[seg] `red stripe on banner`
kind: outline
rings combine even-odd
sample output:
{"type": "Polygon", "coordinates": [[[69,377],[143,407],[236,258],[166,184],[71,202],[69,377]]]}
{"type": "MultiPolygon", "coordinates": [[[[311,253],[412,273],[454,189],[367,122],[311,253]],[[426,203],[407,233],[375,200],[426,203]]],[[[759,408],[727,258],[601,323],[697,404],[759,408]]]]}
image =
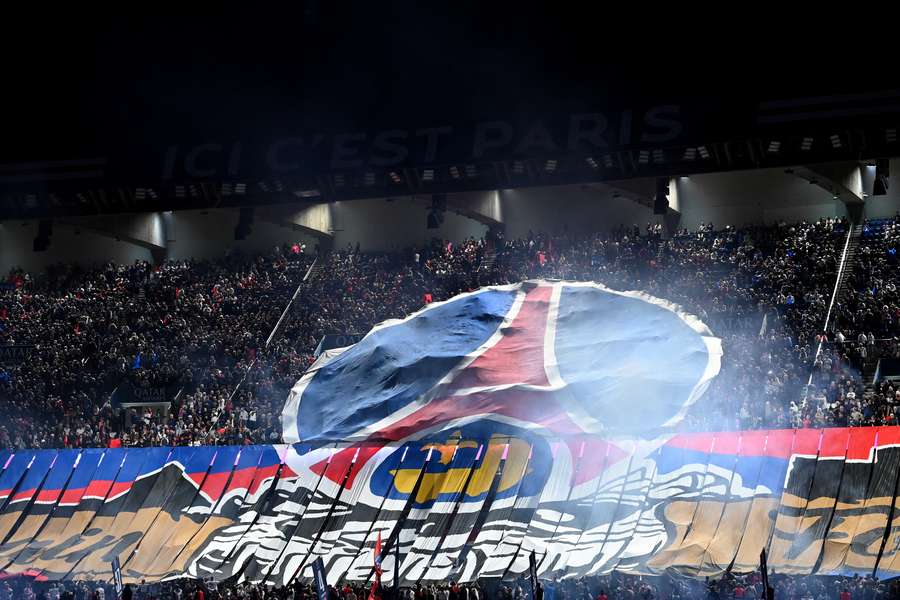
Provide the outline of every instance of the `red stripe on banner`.
{"type": "Polygon", "coordinates": [[[248,489],[253,482],[254,476],[257,471],[257,467],[252,467],[235,470],[227,488],[228,491],[239,489],[248,489]]]}
{"type": "Polygon", "coordinates": [[[796,432],[792,450],[792,454],[797,455],[805,455],[814,456],[818,453],[822,430],[814,429],[798,429],[796,432]]]}
{"type": "MultiPolygon", "coordinates": [[[[273,477],[277,474],[279,466],[278,464],[260,468],[256,470],[256,476],[253,480],[248,489],[248,494],[251,495],[255,494],[266,479],[273,477]]],[[[281,475],[286,478],[293,476],[297,476],[286,465],[281,475]]]]}
{"type": "Polygon", "coordinates": [[[184,474],[199,487],[201,486],[206,477],[206,472],[189,473],[185,472],[184,474]]]}
{"type": "Polygon", "coordinates": [[[579,467],[572,475],[572,482],[574,486],[591,480],[598,476],[607,468],[627,457],[628,453],[617,446],[602,439],[589,439],[585,440],[571,439],[566,442],[573,457],[583,446],[583,455],[591,458],[591,460],[578,461],[579,467]]]}
{"type": "Polygon", "coordinates": [[[794,436],[794,430],[772,430],[769,434],[764,455],[770,457],[788,459],[791,455],[794,436]]]}
{"type": "Polygon", "coordinates": [[[891,426],[889,427],[883,427],[879,429],[877,443],[879,447],[898,445],[900,445],[900,427],[896,426],[891,426]]]}
{"type": "Polygon", "coordinates": [[[64,491],[59,501],[60,504],[64,504],[73,505],[79,503],[86,491],[86,488],[76,488],[72,489],[68,489],[64,491]]]}
{"type": "MultiPolygon", "coordinates": [[[[228,481],[231,472],[225,471],[223,472],[209,473],[203,482],[200,491],[208,497],[215,501],[219,499],[228,481]]],[[[193,477],[197,474],[192,474],[192,478],[195,482],[200,483],[193,477]]]]}
{"type": "Polygon", "coordinates": [[[55,503],[59,499],[62,490],[56,489],[51,490],[41,490],[37,495],[34,502],[41,503],[55,503]]]}
{"type": "Polygon", "coordinates": [[[456,390],[483,386],[506,385],[513,383],[545,386],[549,384],[544,367],[544,340],[553,288],[549,286],[538,286],[528,291],[518,313],[511,323],[503,330],[501,339],[459,373],[452,383],[452,388],[456,390]]]}
{"type": "Polygon", "coordinates": [[[11,498],[10,502],[17,502],[30,499],[35,493],[35,489],[32,489],[21,491],[17,493],[11,498]]]}
{"type": "Polygon", "coordinates": [[[761,431],[747,431],[741,433],[740,456],[760,456],[764,453],[766,442],[770,431],[763,430],[761,431]]]}
{"type": "Polygon", "coordinates": [[[850,428],[833,428],[824,430],[819,456],[824,458],[833,457],[844,457],[847,449],[848,440],[850,433],[850,428]]]}
{"type": "Polygon", "coordinates": [[[718,434],[715,437],[715,441],[712,447],[712,454],[736,455],[738,453],[742,434],[738,433],[734,434],[730,433],[718,434]]]}
{"type": "Polygon", "coordinates": [[[849,444],[846,457],[847,460],[869,460],[872,455],[872,449],[875,444],[876,435],[881,428],[873,427],[868,427],[864,428],[851,428],[849,444]]]}
{"type": "Polygon", "coordinates": [[[105,498],[113,482],[109,480],[92,480],[88,485],[83,495],[83,496],[97,498],[105,498]]]}
{"type": "MultiPolygon", "coordinates": [[[[666,442],[667,446],[689,450],[699,452],[705,454],[709,452],[713,439],[716,434],[703,432],[704,433],[692,433],[680,434],[675,436],[666,442]]],[[[735,432],[730,434],[720,434],[720,436],[733,435],[736,439],[741,433],[735,432]]]]}
{"type": "Polygon", "coordinates": [[[317,475],[324,476],[336,483],[343,483],[343,474],[349,472],[345,485],[346,489],[351,489],[356,477],[364,465],[381,449],[382,445],[367,445],[360,447],[351,446],[343,449],[332,456],[329,462],[337,468],[328,470],[329,461],[327,459],[310,466],[311,471],[317,475]],[[357,460],[351,464],[358,451],[357,460]]]}
{"type": "Polygon", "coordinates": [[[377,438],[393,441],[402,440],[420,431],[454,420],[474,417],[478,415],[496,415],[540,426],[558,434],[580,434],[584,431],[573,421],[557,402],[554,391],[510,388],[503,390],[480,392],[459,396],[452,396],[435,400],[376,434],[377,438]]]}
{"type": "Polygon", "coordinates": [[[129,491],[133,485],[134,481],[129,481],[127,482],[117,482],[112,485],[108,494],[108,500],[111,500],[129,491]]]}

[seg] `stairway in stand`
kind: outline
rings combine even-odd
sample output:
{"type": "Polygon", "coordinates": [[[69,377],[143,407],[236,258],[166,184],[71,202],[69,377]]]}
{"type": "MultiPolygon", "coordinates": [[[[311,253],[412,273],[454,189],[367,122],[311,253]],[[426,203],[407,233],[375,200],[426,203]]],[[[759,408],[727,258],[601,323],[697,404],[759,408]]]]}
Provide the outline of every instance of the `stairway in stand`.
{"type": "Polygon", "coordinates": [[[862,227],[861,223],[853,226],[851,237],[847,247],[847,251],[844,270],[841,275],[841,279],[838,286],[838,300],[842,300],[848,292],[851,293],[854,291],[850,288],[850,277],[856,265],[856,257],[861,239],[862,227]]]}
{"type": "Polygon", "coordinates": [[[491,245],[486,248],[483,258],[479,267],[479,270],[483,272],[490,272],[493,266],[496,261],[497,256],[496,249],[491,245]]]}
{"type": "MultiPolygon", "coordinates": [[[[836,284],[836,293],[834,299],[836,306],[842,305],[847,296],[856,292],[852,288],[851,281],[851,277],[856,265],[856,256],[859,246],[863,227],[862,224],[853,224],[849,241],[846,247],[846,254],[843,260],[843,269],[840,273],[840,277],[836,284]]],[[[835,319],[831,319],[826,330],[830,333],[834,333],[835,329],[835,319]]]]}

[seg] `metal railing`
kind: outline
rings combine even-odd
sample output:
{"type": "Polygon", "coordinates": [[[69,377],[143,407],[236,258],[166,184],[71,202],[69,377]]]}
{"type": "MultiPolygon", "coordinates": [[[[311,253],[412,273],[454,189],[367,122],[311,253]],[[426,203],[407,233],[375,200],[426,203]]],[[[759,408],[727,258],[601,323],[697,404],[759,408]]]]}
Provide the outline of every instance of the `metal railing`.
{"type": "MultiPolygon", "coordinates": [[[[837,298],[846,266],[848,249],[856,227],[855,223],[851,222],[848,228],[844,246],[831,297],[826,314],[825,321],[821,330],[823,332],[827,332],[834,304],[837,298]]],[[[813,381],[814,369],[811,369],[808,380],[803,393],[802,404],[805,408],[807,402],[809,389],[813,381]]],[[[812,363],[814,365],[820,356],[823,348],[823,340],[819,341],[812,363]]]]}
{"type": "MultiPolygon", "coordinates": [[[[322,257],[317,256],[307,270],[295,290],[275,325],[266,340],[263,350],[268,350],[271,344],[276,338],[300,291],[304,284],[308,281],[322,257]]],[[[259,360],[258,356],[255,356],[244,371],[241,379],[234,388],[226,401],[223,401],[218,407],[215,415],[211,422],[211,428],[208,433],[211,436],[216,429],[220,418],[225,408],[234,398],[237,393],[242,387],[246,381],[248,376],[259,360]]]]}

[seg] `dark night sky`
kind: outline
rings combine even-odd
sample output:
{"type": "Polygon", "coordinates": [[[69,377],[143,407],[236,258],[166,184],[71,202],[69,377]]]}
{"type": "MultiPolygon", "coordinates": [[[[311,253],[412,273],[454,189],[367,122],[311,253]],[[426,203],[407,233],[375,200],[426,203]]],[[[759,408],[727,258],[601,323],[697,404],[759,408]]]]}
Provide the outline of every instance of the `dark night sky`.
{"type": "Polygon", "coordinates": [[[355,2],[329,1],[298,3],[293,14],[225,14],[153,17],[37,18],[7,19],[1,44],[5,58],[2,160],[50,158],[99,149],[117,143],[154,143],[166,140],[266,136],[305,130],[343,131],[382,127],[427,125],[494,118],[523,119],[594,109],[618,108],[669,102],[750,105],[761,99],[894,87],[889,77],[877,79],[862,74],[873,62],[837,44],[827,31],[798,34],[798,30],[750,27],[745,39],[735,34],[733,24],[744,20],[741,14],[712,14],[717,24],[695,21],[687,14],[679,24],[665,16],[653,27],[644,17],[651,4],[640,5],[632,16],[587,12],[580,4],[548,3],[536,10],[519,3],[355,2]],[[790,41],[800,41],[799,54],[785,49],[790,41]]]}

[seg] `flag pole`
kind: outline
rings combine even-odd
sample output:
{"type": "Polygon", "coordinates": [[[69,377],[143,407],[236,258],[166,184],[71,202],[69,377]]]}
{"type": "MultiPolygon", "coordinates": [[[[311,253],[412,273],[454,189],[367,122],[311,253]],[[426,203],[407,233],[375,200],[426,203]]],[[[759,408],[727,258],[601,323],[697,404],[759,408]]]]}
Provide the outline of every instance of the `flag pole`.
{"type": "Polygon", "coordinates": [[[399,577],[400,557],[399,548],[400,544],[399,533],[397,539],[395,542],[395,566],[393,576],[394,599],[399,600],[399,577]]]}

